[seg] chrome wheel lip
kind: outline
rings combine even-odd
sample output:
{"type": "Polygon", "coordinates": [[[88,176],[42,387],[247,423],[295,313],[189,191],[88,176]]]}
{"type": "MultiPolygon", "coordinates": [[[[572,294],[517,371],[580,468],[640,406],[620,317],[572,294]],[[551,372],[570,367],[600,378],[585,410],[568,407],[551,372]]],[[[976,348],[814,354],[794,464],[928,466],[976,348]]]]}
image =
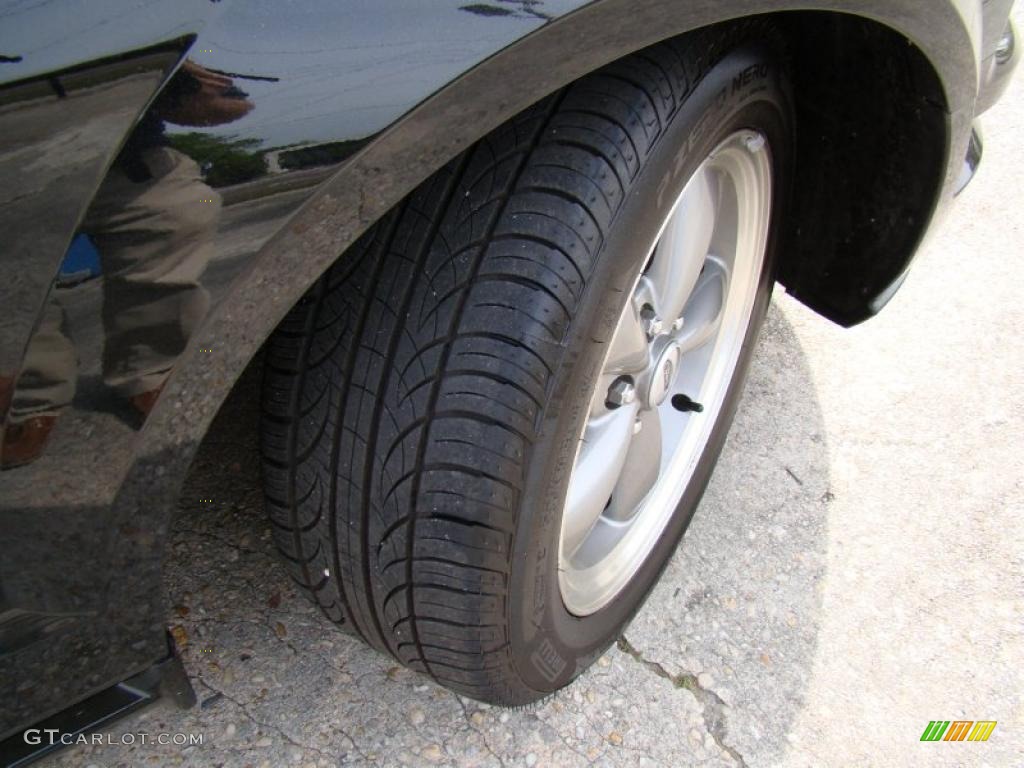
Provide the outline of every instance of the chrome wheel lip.
{"type": "MultiPolygon", "coordinates": [[[[741,129],[720,142],[691,176],[659,228],[604,360],[588,418],[581,431],[563,514],[559,546],[559,584],[564,604],[570,612],[582,617],[599,611],[619,594],[647,559],[672,516],[692,478],[723,405],[746,338],[761,277],[771,206],[772,180],[770,149],[762,133],[741,129]],[[667,231],[672,231],[671,244],[692,247],[690,231],[700,231],[707,216],[698,216],[697,226],[681,227],[677,216],[702,212],[691,200],[703,198],[705,205],[710,196],[697,187],[709,187],[714,179],[718,194],[708,246],[697,277],[693,263],[660,268],[661,275],[687,275],[693,285],[685,299],[681,327],[670,318],[647,318],[640,328],[648,335],[646,364],[638,353],[631,363],[636,371],[624,375],[635,388],[635,399],[616,408],[605,401],[605,389],[618,372],[608,368],[621,334],[640,333],[632,328],[623,331],[623,323],[636,323],[636,300],[658,308],[656,287],[648,276],[667,231]],[[597,482],[590,473],[601,467],[598,441],[584,445],[588,433],[608,437],[608,456],[615,452],[615,439],[631,441],[645,428],[656,423],[657,437],[644,438],[650,443],[660,440],[659,465],[653,485],[633,512],[614,509],[609,502],[585,533],[586,517],[574,513],[586,487],[597,482]],[[708,322],[716,327],[703,341],[700,323],[687,323],[687,313],[702,314],[696,300],[710,294],[711,312],[716,291],[721,291],[721,308],[708,322]],[[678,414],[670,402],[682,390],[703,408],[703,413],[678,414]],[[664,373],[672,348],[677,350],[670,382],[656,382],[664,373]],[[665,420],[669,410],[678,418],[665,420]]],[[[618,473],[631,466],[628,447],[625,460],[615,453],[618,473]]],[[[612,500],[626,481],[616,476],[612,500]]],[[[680,282],[662,279],[669,286],[680,282]]]]}

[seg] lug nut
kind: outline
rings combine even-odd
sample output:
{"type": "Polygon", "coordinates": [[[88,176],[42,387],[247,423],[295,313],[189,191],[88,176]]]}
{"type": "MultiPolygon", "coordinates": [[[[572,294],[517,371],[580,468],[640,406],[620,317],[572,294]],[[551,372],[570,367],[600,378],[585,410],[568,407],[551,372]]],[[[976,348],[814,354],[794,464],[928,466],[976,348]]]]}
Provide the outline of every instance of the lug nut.
{"type": "Polygon", "coordinates": [[[642,327],[648,338],[652,338],[658,335],[664,331],[664,324],[661,318],[657,316],[651,308],[645,307],[641,312],[641,319],[642,327]]]}
{"type": "Polygon", "coordinates": [[[609,387],[606,399],[606,405],[610,408],[617,408],[634,402],[636,398],[636,390],[632,381],[627,377],[620,377],[609,387]]]}
{"type": "Polygon", "coordinates": [[[684,324],[684,318],[679,316],[672,324],[672,330],[677,331],[681,330],[684,324]]]}
{"type": "Polygon", "coordinates": [[[1004,64],[1012,58],[1014,52],[1015,42],[1014,30],[1012,25],[1008,23],[1000,39],[998,40],[994,54],[998,64],[1004,64]]]}

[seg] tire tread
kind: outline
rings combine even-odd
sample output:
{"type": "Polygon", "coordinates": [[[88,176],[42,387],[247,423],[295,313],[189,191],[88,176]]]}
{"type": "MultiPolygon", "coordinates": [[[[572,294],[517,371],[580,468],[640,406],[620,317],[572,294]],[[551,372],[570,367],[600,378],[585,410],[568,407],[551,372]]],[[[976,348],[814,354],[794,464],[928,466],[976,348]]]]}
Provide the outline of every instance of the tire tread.
{"type": "Polygon", "coordinates": [[[522,703],[540,694],[524,692],[511,659],[506,604],[512,566],[512,545],[527,458],[564,351],[563,345],[610,226],[647,158],[688,94],[739,32],[698,34],[654,46],[594,73],[528,109],[477,143],[413,192],[402,205],[362,236],[291,311],[269,342],[263,396],[262,449],[267,502],[273,533],[291,575],[331,619],[380,650],[459,693],[500,703],[522,703]]]}

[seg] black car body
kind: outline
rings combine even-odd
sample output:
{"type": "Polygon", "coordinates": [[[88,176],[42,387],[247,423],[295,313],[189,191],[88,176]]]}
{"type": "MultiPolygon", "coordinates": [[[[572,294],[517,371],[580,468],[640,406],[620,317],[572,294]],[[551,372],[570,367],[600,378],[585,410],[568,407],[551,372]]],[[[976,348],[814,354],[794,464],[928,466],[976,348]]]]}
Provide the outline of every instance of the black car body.
{"type": "MultiPolygon", "coordinates": [[[[183,477],[220,404],[278,322],[346,247],[417,185],[472,142],[547,94],[598,67],[665,38],[738,17],[773,15],[789,40],[797,86],[799,126],[795,194],[778,277],[789,293],[834,322],[850,326],[875,314],[899,286],[929,225],[969,178],[981,153],[974,118],[997,99],[1015,60],[1008,0],[836,0],[808,3],[797,0],[495,0],[491,2],[206,2],[146,4],[104,0],[90,4],[0,2],[0,406],[6,419],[27,349],[52,301],[59,301],[78,356],[75,398],[38,459],[0,474],[0,739],[56,716],[66,731],[88,726],[152,696],[162,683],[188,700],[188,687],[170,662],[160,578],[166,534],[183,477]],[[101,385],[103,296],[90,264],[88,213],[109,172],[134,142],[173,147],[197,162],[219,205],[210,263],[202,278],[210,308],[192,331],[155,406],[141,414],[122,409],[101,385]],[[203,116],[168,119],[200,87],[188,63],[229,81],[238,114],[204,121],[203,116]]],[[[169,199],[168,226],[191,226],[188,217],[177,215],[169,199]]]]}

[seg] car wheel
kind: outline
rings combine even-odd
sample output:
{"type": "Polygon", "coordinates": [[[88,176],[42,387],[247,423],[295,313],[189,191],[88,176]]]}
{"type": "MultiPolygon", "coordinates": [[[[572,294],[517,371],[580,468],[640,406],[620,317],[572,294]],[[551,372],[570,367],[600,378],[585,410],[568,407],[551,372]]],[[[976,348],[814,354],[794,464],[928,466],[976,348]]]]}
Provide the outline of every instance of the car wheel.
{"type": "Polygon", "coordinates": [[[287,317],[267,346],[262,447],[267,502],[277,542],[294,578],[333,619],[375,647],[463,695],[498,704],[527,704],[569,683],[613,642],[653,586],[695,510],[730,423],[773,282],[773,240],[790,163],[792,121],[784,64],[770,26],[746,22],[665,42],[608,66],[535,105],[483,139],[427,181],[350,248],[287,317]]]}

